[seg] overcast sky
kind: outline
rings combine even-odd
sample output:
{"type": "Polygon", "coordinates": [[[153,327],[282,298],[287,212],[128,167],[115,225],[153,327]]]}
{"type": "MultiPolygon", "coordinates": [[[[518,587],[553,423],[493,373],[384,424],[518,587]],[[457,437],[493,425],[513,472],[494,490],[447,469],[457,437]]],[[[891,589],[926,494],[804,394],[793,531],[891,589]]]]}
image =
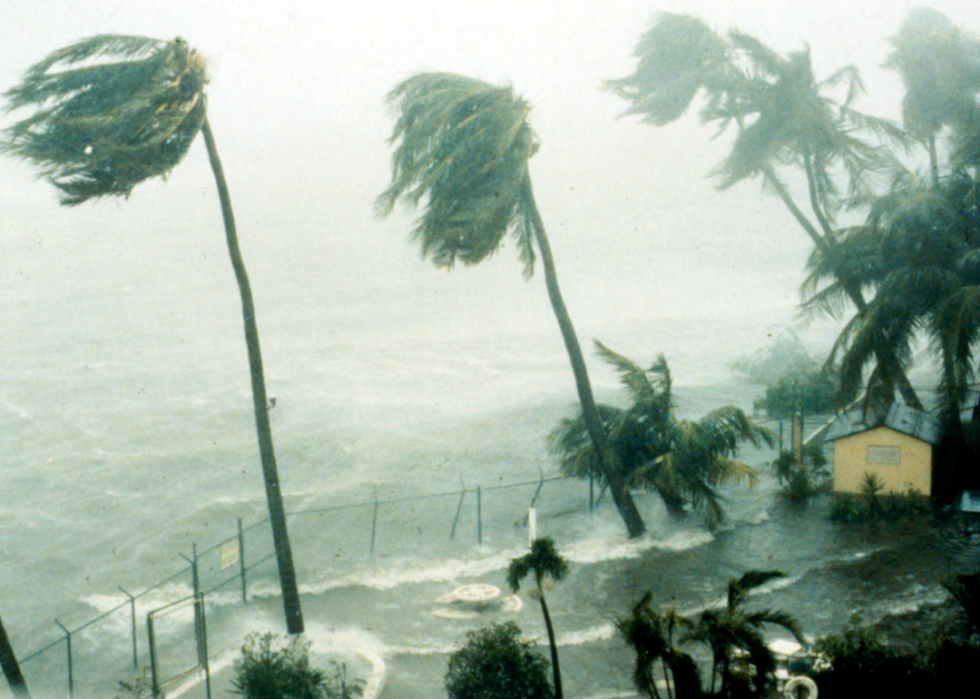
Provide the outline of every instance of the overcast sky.
{"type": "MultiPolygon", "coordinates": [[[[617,118],[625,103],[600,89],[603,80],[627,75],[633,68],[632,48],[658,11],[685,12],[699,16],[721,33],[735,26],[784,52],[810,45],[818,78],[852,62],[862,71],[869,93],[858,106],[872,113],[899,118],[902,85],[895,74],[879,68],[888,52],[886,38],[895,34],[911,7],[932,6],[966,29],[980,31],[976,0],[934,1],[811,0],[805,3],[758,0],[488,0],[477,2],[363,0],[356,2],[301,0],[217,2],[213,0],[37,0],[31,1],[0,4],[0,88],[11,87],[26,68],[60,46],[96,33],[125,33],[170,38],[180,34],[210,60],[209,113],[238,210],[244,248],[249,249],[248,209],[290,211],[290,216],[324,217],[323,236],[391,230],[404,238],[408,219],[379,223],[372,218],[372,200],[388,184],[390,151],[386,142],[392,123],[383,106],[384,94],[403,78],[420,71],[448,71],[511,84],[533,104],[532,123],[543,144],[531,167],[539,202],[561,265],[596,264],[593,251],[602,244],[617,265],[655,264],[658,253],[671,251],[673,267],[714,255],[737,261],[738,255],[770,255],[772,269],[785,262],[786,274],[762,283],[766,290],[744,299],[749,304],[772,299],[793,308],[809,243],[776,200],[760,194],[754,181],[719,194],[705,176],[725,151],[725,140],[714,141],[693,115],[664,129],[642,125],[632,118],[617,118]]],[[[53,188],[35,180],[25,164],[0,160],[0,231],[5,236],[29,223],[17,217],[25,202],[57,217],[53,188]]],[[[143,185],[123,208],[166,191],[168,196],[213,196],[213,183],[200,142],[168,181],[143,185]]],[[[367,235],[356,244],[384,246],[391,237],[367,235]]],[[[407,259],[417,254],[400,244],[398,253],[407,259]]],[[[519,279],[519,265],[508,263],[509,274],[519,279]]],[[[679,291],[669,302],[684,310],[679,291]]]]}

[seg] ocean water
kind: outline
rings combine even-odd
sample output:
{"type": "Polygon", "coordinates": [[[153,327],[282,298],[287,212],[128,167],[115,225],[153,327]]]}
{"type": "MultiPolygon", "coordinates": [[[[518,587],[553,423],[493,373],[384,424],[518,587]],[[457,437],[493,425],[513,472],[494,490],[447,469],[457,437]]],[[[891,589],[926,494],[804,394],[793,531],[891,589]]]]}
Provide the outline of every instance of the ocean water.
{"type": "MultiPolygon", "coordinates": [[[[507,562],[527,545],[523,517],[540,477],[557,475],[544,438],[557,421],[575,410],[574,383],[540,277],[525,283],[507,248],[483,267],[445,272],[420,261],[405,240],[406,221],[385,224],[323,212],[317,225],[295,213],[262,209],[246,200],[238,211],[244,252],[255,289],[279,466],[287,510],[297,513],[290,525],[308,624],[331,643],[353,645],[387,666],[383,697],[422,697],[439,690],[446,654],[486,619],[516,617],[530,635],[543,634],[531,600],[519,613],[496,608],[473,620],[437,617],[438,599],[463,583],[485,582],[502,587],[507,562]],[[436,493],[442,497],[380,507],[373,556],[369,551],[371,505],[323,514],[325,508],[436,493]],[[479,542],[473,494],[459,504],[459,490],[480,485],[484,540],[479,542]],[[447,536],[457,508],[460,514],[457,535],[447,536]]],[[[235,521],[256,522],[265,514],[238,300],[215,205],[207,196],[183,202],[161,188],[140,200],[57,212],[50,203],[26,204],[3,219],[8,253],[0,260],[2,336],[0,380],[0,614],[20,656],[61,637],[55,618],[72,629],[127,600],[119,586],[134,593],[183,569],[186,557],[235,533],[235,521]]],[[[572,565],[572,576],[550,594],[575,697],[629,693],[629,657],[615,637],[612,621],[648,588],[661,602],[691,612],[717,600],[727,579],[749,568],[780,568],[789,576],[764,590],[765,604],[793,610],[814,635],[839,628],[856,609],[879,613],[942,598],[935,571],[952,569],[974,550],[942,548],[918,532],[846,533],[828,525],[817,507],[799,513],[779,507],[770,477],[756,488],[727,492],[728,526],[711,534],[695,519],[671,522],[654,497],[638,496],[651,534],[629,542],[608,499],[591,514],[584,482],[549,482],[541,489],[539,532],[556,538],[572,565]],[[910,567],[893,552],[911,544],[921,548],[921,563],[910,567]],[[624,672],[595,674],[603,663],[624,672]]],[[[555,247],[566,300],[587,353],[597,397],[608,402],[622,400],[615,377],[588,349],[592,337],[645,364],[664,351],[673,368],[681,414],[696,416],[725,403],[749,409],[760,389],[733,376],[728,363],[767,344],[795,320],[794,295],[804,248],[772,251],[786,262],[670,247],[644,266],[637,255],[620,255],[621,265],[602,259],[592,240],[579,249],[558,234],[555,247]]],[[[274,571],[270,564],[250,580],[251,606],[243,613],[234,584],[211,596],[217,643],[234,646],[249,629],[279,628],[274,571]]],[[[95,696],[111,694],[116,679],[106,668],[128,663],[129,617],[121,613],[77,636],[79,685],[95,696]]],[[[24,667],[30,681],[57,695],[63,659],[49,653],[24,667]]],[[[189,594],[187,575],[139,600],[140,635],[147,611],[189,594]]],[[[834,336],[832,324],[800,330],[814,348],[826,347],[834,336]]],[[[749,450],[745,460],[763,468],[772,452],[749,450]]]]}

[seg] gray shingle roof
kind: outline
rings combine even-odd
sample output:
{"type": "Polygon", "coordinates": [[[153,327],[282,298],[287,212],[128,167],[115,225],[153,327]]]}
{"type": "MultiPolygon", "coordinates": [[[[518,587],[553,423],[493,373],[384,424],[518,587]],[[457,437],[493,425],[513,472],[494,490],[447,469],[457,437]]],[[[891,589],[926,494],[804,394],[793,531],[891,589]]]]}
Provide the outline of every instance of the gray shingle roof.
{"type": "Polygon", "coordinates": [[[885,426],[933,445],[938,444],[941,434],[941,422],[931,414],[910,408],[895,401],[886,412],[880,411],[876,414],[868,414],[867,420],[863,420],[863,410],[859,408],[839,416],[827,432],[824,441],[831,441],[879,427],[885,426]]]}

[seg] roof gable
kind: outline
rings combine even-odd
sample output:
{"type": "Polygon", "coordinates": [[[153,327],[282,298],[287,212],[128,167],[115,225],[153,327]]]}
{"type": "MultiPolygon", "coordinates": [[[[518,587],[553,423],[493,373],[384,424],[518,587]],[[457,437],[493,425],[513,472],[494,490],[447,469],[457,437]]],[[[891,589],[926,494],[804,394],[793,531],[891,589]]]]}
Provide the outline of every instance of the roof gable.
{"type": "Polygon", "coordinates": [[[836,419],[825,436],[825,441],[832,441],[879,427],[885,427],[910,436],[932,445],[938,444],[941,434],[941,422],[931,414],[911,408],[895,401],[887,411],[880,411],[864,418],[864,410],[856,409],[843,414],[836,419]]]}

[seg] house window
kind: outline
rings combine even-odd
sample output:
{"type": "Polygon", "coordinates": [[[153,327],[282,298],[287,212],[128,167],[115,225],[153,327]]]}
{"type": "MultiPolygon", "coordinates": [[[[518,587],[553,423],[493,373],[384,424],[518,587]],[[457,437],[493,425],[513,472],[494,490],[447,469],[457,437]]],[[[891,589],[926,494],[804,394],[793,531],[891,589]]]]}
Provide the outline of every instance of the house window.
{"type": "Polygon", "coordinates": [[[867,446],[867,463],[877,465],[901,465],[901,448],[897,446],[867,446]]]}

